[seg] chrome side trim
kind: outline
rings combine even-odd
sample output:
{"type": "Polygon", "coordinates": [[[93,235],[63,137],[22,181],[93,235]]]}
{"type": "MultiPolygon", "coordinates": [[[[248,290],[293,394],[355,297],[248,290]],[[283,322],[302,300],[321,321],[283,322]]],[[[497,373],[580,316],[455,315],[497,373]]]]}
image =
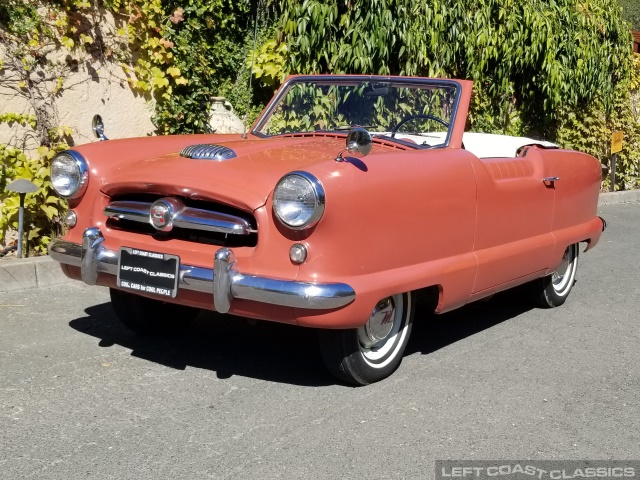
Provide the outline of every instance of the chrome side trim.
{"type": "MultiPolygon", "coordinates": [[[[246,235],[257,232],[247,220],[233,215],[188,207],[184,207],[173,215],[172,227],[239,235],[246,235]]],[[[151,225],[150,214],[152,203],[132,201],[115,201],[104,208],[104,213],[107,217],[130,220],[151,225]]]]}
{"type": "Polygon", "coordinates": [[[173,222],[175,227],[224,233],[230,234],[245,235],[258,232],[252,228],[247,220],[232,215],[187,207],[176,215],[173,222]]]}
{"type": "Polygon", "coordinates": [[[141,222],[142,223],[150,223],[150,211],[151,203],[132,201],[117,201],[111,203],[104,209],[104,213],[106,216],[115,218],[141,222]]]}
{"type": "MultiPolygon", "coordinates": [[[[336,309],[347,305],[355,299],[355,291],[349,285],[342,283],[313,283],[292,281],[244,274],[238,271],[235,256],[230,248],[221,248],[215,253],[213,269],[180,264],[179,288],[213,295],[213,303],[217,311],[224,313],[229,312],[234,298],[296,308],[323,310],[336,309]]],[[[106,249],[103,244],[104,238],[98,228],[90,228],[85,231],[82,245],[58,239],[50,243],[49,254],[56,261],[81,268],[83,282],[94,286],[99,273],[117,275],[120,252],[106,249]]]]}
{"type": "Polygon", "coordinates": [[[182,157],[194,159],[205,159],[222,161],[237,157],[235,152],[231,148],[219,145],[211,144],[196,144],[185,147],[180,153],[182,157]]]}

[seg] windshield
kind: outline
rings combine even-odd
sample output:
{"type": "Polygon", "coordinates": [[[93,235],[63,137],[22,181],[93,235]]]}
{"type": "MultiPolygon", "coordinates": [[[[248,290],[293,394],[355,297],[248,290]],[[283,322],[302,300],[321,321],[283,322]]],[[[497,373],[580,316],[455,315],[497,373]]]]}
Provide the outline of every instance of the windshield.
{"type": "Polygon", "coordinates": [[[373,137],[382,137],[416,147],[428,148],[447,145],[452,126],[460,87],[454,82],[402,78],[395,79],[383,78],[379,81],[370,77],[346,77],[295,77],[283,88],[254,128],[253,133],[264,137],[311,132],[335,132],[346,131],[355,126],[360,126],[369,130],[373,137]]]}

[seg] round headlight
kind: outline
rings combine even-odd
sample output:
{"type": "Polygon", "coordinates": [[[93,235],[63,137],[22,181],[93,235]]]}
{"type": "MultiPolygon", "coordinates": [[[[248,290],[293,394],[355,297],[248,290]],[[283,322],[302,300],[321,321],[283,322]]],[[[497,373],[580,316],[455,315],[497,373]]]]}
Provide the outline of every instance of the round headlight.
{"type": "Polygon", "coordinates": [[[84,158],[76,152],[72,151],[66,151],[58,154],[53,160],[51,166],[51,180],[53,188],[61,197],[68,198],[76,198],[82,196],[86,189],[88,182],[88,167],[84,158]]]}
{"type": "Polygon", "coordinates": [[[324,189],[317,178],[306,172],[297,171],[288,174],[279,181],[274,191],[273,207],[277,218],[286,226],[293,229],[302,229],[311,227],[319,221],[324,211],[325,199],[324,189]]]}

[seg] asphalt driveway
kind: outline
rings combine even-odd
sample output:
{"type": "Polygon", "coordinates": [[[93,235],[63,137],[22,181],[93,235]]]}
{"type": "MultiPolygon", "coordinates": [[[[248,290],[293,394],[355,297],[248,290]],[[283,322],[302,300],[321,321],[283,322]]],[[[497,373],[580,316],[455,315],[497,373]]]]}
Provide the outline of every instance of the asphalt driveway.
{"type": "Polygon", "coordinates": [[[532,309],[511,293],[436,318],[418,310],[412,339],[401,368],[388,380],[362,389],[336,384],[322,366],[313,331],[263,322],[252,325],[240,318],[203,314],[188,332],[172,338],[149,339],[136,336],[118,324],[111,309],[106,289],[78,284],[0,295],[0,478],[76,479],[333,478],[433,478],[435,459],[639,459],[640,446],[640,204],[619,204],[600,208],[610,224],[598,247],[580,257],[577,285],[565,306],[551,310],[532,309]]]}

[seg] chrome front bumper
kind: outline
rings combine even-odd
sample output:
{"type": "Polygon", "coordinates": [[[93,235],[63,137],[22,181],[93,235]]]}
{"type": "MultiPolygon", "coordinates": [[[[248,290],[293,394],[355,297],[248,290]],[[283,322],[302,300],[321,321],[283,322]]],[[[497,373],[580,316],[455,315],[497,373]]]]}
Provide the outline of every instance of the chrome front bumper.
{"type": "MultiPolygon", "coordinates": [[[[284,280],[243,274],[237,270],[237,263],[233,251],[228,248],[220,248],[214,256],[212,269],[180,264],[179,283],[177,288],[212,294],[215,309],[221,313],[229,312],[233,299],[241,299],[276,305],[299,308],[325,310],[342,307],[352,302],[355,298],[355,291],[348,285],[341,283],[313,283],[284,280]]],[[[96,285],[99,272],[114,275],[118,274],[119,251],[109,250],[102,245],[104,238],[99,228],[89,228],[83,232],[83,244],[78,244],[58,239],[50,243],[49,254],[56,261],[81,268],[82,280],[89,285],[96,285]]]]}

